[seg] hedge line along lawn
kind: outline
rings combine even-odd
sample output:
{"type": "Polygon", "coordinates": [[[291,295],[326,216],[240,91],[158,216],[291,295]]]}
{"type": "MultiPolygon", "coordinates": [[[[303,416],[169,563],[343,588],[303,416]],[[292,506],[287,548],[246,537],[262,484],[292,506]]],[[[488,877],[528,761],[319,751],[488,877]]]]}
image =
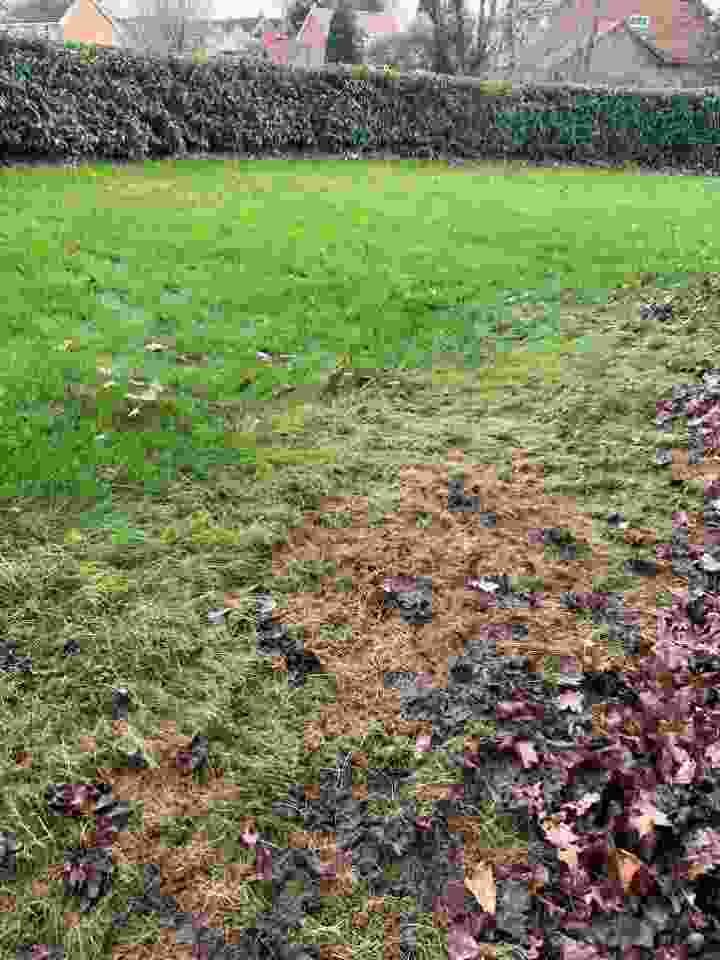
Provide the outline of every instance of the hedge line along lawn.
{"type": "MultiPolygon", "coordinates": [[[[673,453],[672,469],[650,466],[660,439],[654,420],[657,402],[709,365],[720,340],[717,217],[711,178],[485,164],[456,169],[432,162],[188,161],[0,171],[2,232],[0,513],[0,867],[9,867],[9,835],[18,841],[16,869],[0,881],[0,948],[9,957],[20,947],[59,946],[73,959],[190,956],[152,912],[119,928],[112,920],[142,888],[143,864],[159,864],[164,893],[233,943],[272,902],[272,886],[255,875],[252,833],[274,848],[306,846],[332,861],[333,837],[306,833],[270,808],[294,786],[312,787],[342,752],[363,769],[403,763],[415,774],[405,793],[426,813],[457,779],[446,751],[417,751],[416,742],[429,730],[400,718],[397,694],[382,685],[386,670],[414,670],[446,684],[449,658],[491,613],[468,607],[461,577],[500,567],[553,595],[568,589],[624,589],[627,603],[648,613],[676,586],[668,570],[643,583],[622,573],[628,557],[670,536],[673,511],[687,510],[695,543],[706,464],[688,465],[683,425],[661,439],[673,453]],[[62,887],[68,851],[91,844],[91,817],[58,817],[43,802],[49,786],[106,782],[130,813],[110,848],[116,868],[111,888],[87,912],[62,887]],[[251,602],[256,593],[273,595],[279,617],[325,667],[293,688],[283,659],[257,653],[251,602]],[[382,611],[382,581],[403,573],[431,576],[440,604],[432,627],[413,627],[382,611]],[[447,510],[448,482],[458,470],[486,508],[503,517],[502,538],[447,510]],[[526,540],[529,527],[565,528],[587,548],[572,565],[526,540]],[[175,761],[198,734],[208,739],[208,764],[190,773],[175,761]],[[629,526],[614,534],[604,521],[610,510],[622,512],[629,526]],[[673,307],[640,315],[639,304],[660,299],[673,307]],[[121,717],[110,709],[119,691],[130,707],[121,717]],[[141,770],[127,763],[139,750],[148,762],[141,770]]],[[[319,945],[324,957],[383,958],[411,901],[375,897],[350,873],[337,870],[318,910],[288,935],[290,942],[319,945]]],[[[611,655],[588,621],[552,608],[528,642],[549,676],[567,651],[611,655]]],[[[523,840],[489,811],[465,827],[465,861],[523,850],[523,840]]],[[[446,933],[431,913],[418,915],[418,957],[446,957],[446,933]]],[[[398,809],[372,799],[373,813],[398,809]]]]}

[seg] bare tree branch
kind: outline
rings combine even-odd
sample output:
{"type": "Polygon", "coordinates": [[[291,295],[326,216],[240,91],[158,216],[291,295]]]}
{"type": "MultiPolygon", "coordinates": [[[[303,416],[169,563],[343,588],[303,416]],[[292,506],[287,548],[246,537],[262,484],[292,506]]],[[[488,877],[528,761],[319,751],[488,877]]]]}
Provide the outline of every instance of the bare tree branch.
{"type": "Polygon", "coordinates": [[[422,69],[435,72],[476,76],[499,71],[499,62],[509,60],[509,69],[513,67],[517,49],[526,43],[547,6],[547,0],[519,0],[507,0],[502,10],[497,9],[502,0],[481,0],[477,16],[472,15],[462,0],[421,0],[416,17],[402,33],[378,39],[370,43],[366,51],[367,61],[377,66],[391,64],[402,70],[422,69]]]}
{"type": "Polygon", "coordinates": [[[720,12],[713,10],[700,0],[700,5],[702,12],[708,17],[708,31],[700,40],[698,47],[698,57],[707,59],[712,64],[720,62],[720,12]]]}
{"type": "Polygon", "coordinates": [[[433,36],[432,71],[439,74],[450,74],[455,73],[449,55],[449,32],[447,15],[441,4],[441,0],[419,0],[418,11],[426,14],[429,18],[433,27],[433,36]]]}
{"type": "Polygon", "coordinates": [[[190,52],[203,42],[203,32],[197,21],[212,18],[212,10],[213,0],[142,0],[137,18],[132,18],[128,28],[131,34],[131,42],[135,48],[161,56],[190,52]]]}
{"type": "Polygon", "coordinates": [[[517,57],[521,49],[525,48],[533,43],[537,37],[539,23],[547,8],[546,0],[522,0],[522,4],[516,0],[507,0],[502,15],[498,17],[500,28],[500,37],[496,59],[496,67],[502,54],[503,72],[510,76],[514,73],[517,57]]]}
{"type": "Polygon", "coordinates": [[[578,80],[586,79],[590,72],[591,63],[593,51],[596,43],[598,28],[598,20],[599,4],[598,0],[593,0],[593,12],[592,29],[585,43],[578,80]]]}
{"type": "Polygon", "coordinates": [[[491,33],[496,27],[498,22],[497,5],[497,0],[490,0],[490,8],[486,10],[486,0],[481,0],[476,26],[475,45],[467,65],[467,73],[475,74],[488,65],[491,59],[493,51],[491,43],[491,33]]]}
{"type": "Polygon", "coordinates": [[[546,6],[546,0],[522,0],[522,7],[517,0],[507,0],[502,12],[498,12],[498,0],[485,0],[481,0],[477,17],[473,17],[461,0],[451,0],[445,5],[439,0],[420,0],[419,12],[429,20],[433,35],[434,55],[431,69],[441,72],[477,74],[496,70],[501,56],[507,61],[507,70],[512,73],[518,48],[526,44],[546,6]],[[444,70],[436,70],[441,64],[444,70]]]}

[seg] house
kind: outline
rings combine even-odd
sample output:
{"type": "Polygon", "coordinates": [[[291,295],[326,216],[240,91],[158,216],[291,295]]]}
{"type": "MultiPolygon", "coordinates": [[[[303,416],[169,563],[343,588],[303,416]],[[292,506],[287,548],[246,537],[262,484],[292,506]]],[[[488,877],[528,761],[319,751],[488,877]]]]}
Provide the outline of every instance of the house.
{"type": "MultiPolygon", "coordinates": [[[[261,16],[220,19],[189,18],[181,27],[183,51],[202,49],[211,57],[226,54],[240,53],[253,43],[261,44],[275,63],[295,66],[318,67],[325,63],[326,45],[334,9],[316,4],[310,11],[296,37],[288,36],[285,20],[261,16]]],[[[163,48],[163,35],[151,16],[115,17],[96,0],[19,0],[0,21],[0,27],[16,35],[33,35],[60,42],[79,41],[136,50],[163,48]]],[[[356,17],[370,38],[399,32],[402,28],[400,18],[395,14],[359,12],[356,17]]]]}
{"type": "Polygon", "coordinates": [[[13,36],[40,37],[61,43],[69,40],[108,46],[117,45],[121,39],[121,28],[108,11],[96,0],[22,0],[0,16],[0,28],[13,36]]]}
{"type": "MultiPolygon", "coordinates": [[[[6,14],[0,14],[0,28],[14,35],[36,36],[59,42],[74,41],[139,50],[154,42],[162,43],[161,35],[153,26],[153,17],[121,17],[113,14],[107,6],[101,6],[100,0],[21,0],[12,5],[6,14]]],[[[239,52],[255,40],[262,42],[263,35],[270,31],[282,31],[284,20],[261,16],[213,20],[193,19],[185,22],[182,36],[184,48],[191,50],[204,46],[210,56],[227,52],[239,52]]]]}
{"type": "Polygon", "coordinates": [[[404,26],[402,19],[397,13],[372,13],[357,11],[356,18],[358,25],[366,34],[365,44],[366,46],[378,39],[382,39],[403,32],[404,26]]]}
{"type": "MultiPolygon", "coordinates": [[[[263,41],[274,62],[308,67],[320,67],[325,63],[326,47],[331,23],[335,10],[332,6],[321,6],[316,4],[309,13],[296,37],[290,38],[286,33],[274,34],[266,34],[263,41]]],[[[366,45],[376,38],[392,35],[401,32],[403,28],[402,18],[397,13],[374,13],[358,10],[356,16],[358,25],[366,34],[366,45]]]]}
{"type": "Polygon", "coordinates": [[[263,44],[268,51],[273,62],[278,64],[313,68],[324,65],[329,27],[334,11],[316,4],[309,12],[296,37],[291,37],[285,32],[267,31],[263,37],[263,44]]]}
{"type": "MultiPolygon", "coordinates": [[[[263,17],[216,20],[192,20],[187,26],[191,33],[187,41],[189,48],[201,47],[211,56],[241,52],[253,41],[260,42],[272,61],[278,64],[313,68],[322,66],[325,62],[327,40],[334,9],[316,4],[309,12],[296,37],[289,36],[285,20],[263,17]]],[[[401,18],[395,14],[379,14],[357,11],[358,22],[369,38],[396,33],[402,30],[401,18]]],[[[137,18],[119,20],[128,36],[151,35],[150,25],[137,18]]]]}
{"type": "MultiPolygon", "coordinates": [[[[219,19],[208,19],[198,18],[188,19],[183,25],[183,46],[185,50],[203,49],[210,57],[225,54],[239,53],[254,41],[261,42],[265,32],[282,30],[283,20],[270,20],[262,16],[219,19]]],[[[140,50],[156,43],[161,43],[161,35],[154,24],[152,16],[137,16],[128,18],[116,18],[124,33],[122,46],[140,50]]]]}
{"type": "Polygon", "coordinates": [[[709,34],[710,23],[708,15],[696,0],[624,0],[564,0],[549,15],[544,29],[539,30],[534,41],[518,52],[513,69],[504,75],[517,81],[598,83],[619,86],[690,88],[711,85],[717,73],[702,54],[701,43],[709,34]],[[589,69],[585,69],[584,53],[589,49],[589,69]]]}

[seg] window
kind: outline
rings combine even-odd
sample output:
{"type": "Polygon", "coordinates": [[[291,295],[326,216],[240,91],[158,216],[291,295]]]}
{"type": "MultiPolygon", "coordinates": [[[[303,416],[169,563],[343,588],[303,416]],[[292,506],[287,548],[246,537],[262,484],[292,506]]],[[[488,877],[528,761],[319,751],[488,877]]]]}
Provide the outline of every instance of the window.
{"type": "Polygon", "coordinates": [[[650,20],[649,16],[639,15],[631,15],[627,20],[628,25],[639,33],[647,33],[650,26],[650,20]]]}

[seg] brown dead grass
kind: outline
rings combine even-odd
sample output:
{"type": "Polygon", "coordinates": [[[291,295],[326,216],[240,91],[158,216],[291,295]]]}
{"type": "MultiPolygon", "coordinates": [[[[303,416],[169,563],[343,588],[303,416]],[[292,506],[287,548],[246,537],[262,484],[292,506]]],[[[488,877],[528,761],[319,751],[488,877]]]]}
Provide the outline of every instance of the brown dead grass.
{"type": "MultiPolygon", "coordinates": [[[[431,674],[433,685],[447,685],[449,656],[462,654],[464,643],[485,624],[511,622],[517,612],[495,608],[485,609],[464,586],[465,578],[487,571],[525,572],[544,578],[544,605],[521,614],[530,627],[527,642],[498,643],[498,651],[529,654],[538,668],[545,654],[575,655],[586,669],[633,668],[632,658],[614,658],[593,640],[591,626],[560,606],[559,595],[564,590],[589,590],[608,570],[608,549],[593,542],[593,521],[566,498],[548,496],[543,490],[543,470],[523,449],[513,451],[511,481],[500,481],[493,466],[470,464],[460,450],[451,451],[447,467],[414,464],[402,469],[402,498],[395,515],[379,528],[367,525],[367,497],[329,498],[290,534],[288,543],[273,553],[273,572],[283,574],[290,560],[320,558],[337,562],[339,575],[352,577],[353,591],[341,593],[328,581],[320,592],[292,595],[282,619],[305,624],[310,634],[307,644],[337,679],[337,699],[305,726],[304,747],[312,753],[326,740],[344,733],[363,735],[372,719],[381,721],[389,735],[414,736],[431,733],[428,724],[402,721],[399,692],[383,687],[383,672],[403,669],[431,674]],[[417,628],[381,611],[380,583],[390,569],[433,577],[433,621],[417,628]],[[534,527],[566,527],[592,551],[567,566],[549,556],[542,545],[530,546],[526,535],[534,527]],[[483,508],[498,514],[498,529],[485,529],[474,514],[447,511],[447,484],[449,468],[465,472],[465,492],[481,494],[483,508]],[[320,625],[335,622],[350,625],[353,639],[344,643],[322,639],[320,625]],[[320,525],[320,518],[335,509],[352,513],[352,525],[338,529],[320,525]],[[419,509],[432,517],[428,528],[420,531],[415,523],[419,509]]],[[[232,910],[243,901],[245,888],[254,882],[254,866],[227,862],[222,882],[213,882],[207,873],[220,854],[200,833],[183,848],[169,848],[157,839],[160,825],[178,815],[202,815],[215,802],[237,797],[238,789],[224,781],[222,770],[211,769],[205,786],[178,771],[172,759],[188,742],[167,722],[158,738],[146,742],[146,748],[160,760],[157,768],[138,771],[98,770],[98,775],[111,784],[116,799],[144,809],[143,831],[121,833],[110,849],[117,865],[153,862],[161,866],[161,894],[175,897],[181,910],[204,915],[207,925],[225,929],[226,942],[237,943],[242,931],[232,928],[232,910]]],[[[635,589],[625,593],[626,608],[636,611],[645,649],[649,649],[655,638],[655,599],[659,590],[682,591],[686,584],[672,574],[669,562],[659,563],[659,576],[642,580],[635,589]]],[[[494,851],[482,845],[478,824],[473,818],[456,818],[451,827],[464,835],[466,883],[499,862],[524,859],[522,847],[494,851]]],[[[192,956],[192,947],[177,943],[172,930],[164,930],[155,943],[115,947],[112,960],[167,960],[192,956]]],[[[687,479],[718,475],[718,459],[689,466],[685,450],[673,450],[673,477],[687,479]]],[[[337,850],[332,836],[297,831],[292,845],[315,849],[323,862],[335,862],[337,850]]],[[[370,899],[368,911],[385,913],[386,959],[398,957],[399,916],[385,912],[383,898],[370,899]]],[[[341,897],[353,890],[353,870],[341,866],[321,891],[327,896],[341,897]]],[[[41,897],[62,882],[63,864],[58,862],[33,889],[41,897]]],[[[629,528],[623,533],[626,542],[649,547],[656,543],[653,531],[629,528]]],[[[322,959],[350,960],[347,944],[322,947],[322,959]]],[[[689,542],[702,543],[702,514],[689,514],[689,542]]],[[[449,787],[424,785],[417,800],[442,798],[449,787]]],[[[80,914],[68,910],[63,917],[68,930],[80,922],[80,914]]],[[[368,924],[368,912],[356,914],[352,924],[360,929],[368,924]]],[[[78,746],[91,752],[94,740],[86,736],[78,746]]],[[[13,897],[3,897],[2,909],[13,910],[13,897]]],[[[495,948],[485,944],[483,956],[496,956],[495,948]]],[[[242,826],[252,831],[255,825],[251,816],[242,826]]],[[[274,669],[284,670],[284,660],[276,659],[274,669]]],[[[447,922],[438,914],[434,920],[440,928],[447,922]]],[[[602,711],[594,717],[602,733],[602,711]]],[[[116,722],[116,733],[123,734],[125,724],[116,722]]],[[[31,755],[17,761],[32,764],[31,755]]],[[[362,754],[352,759],[362,766],[362,754]]]]}

